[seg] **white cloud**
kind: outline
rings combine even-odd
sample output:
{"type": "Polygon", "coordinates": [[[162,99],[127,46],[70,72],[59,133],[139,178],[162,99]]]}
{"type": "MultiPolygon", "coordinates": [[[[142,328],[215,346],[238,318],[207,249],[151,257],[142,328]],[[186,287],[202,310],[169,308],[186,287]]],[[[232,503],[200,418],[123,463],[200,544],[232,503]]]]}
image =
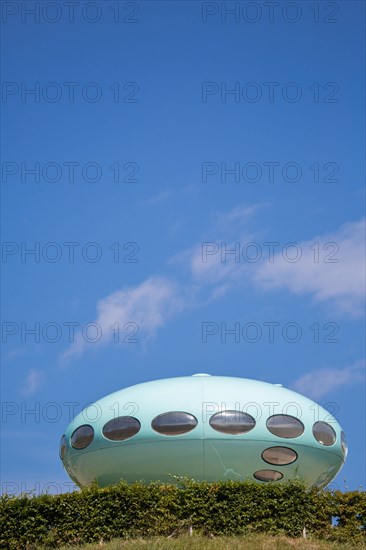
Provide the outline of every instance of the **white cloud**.
{"type": "Polygon", "coordinates": [[[181,196],[190,195],[194,193],[198,190],[198,186],[190,184],[191,185],[186,185],[178,189],[166,188],[161,190],[155,194],[145,199],[142,204],[153,207],[168,200],[172,199],[176,199],[181,196]]]}
{"type": "Polygon", "coordinates": [[[356,383],[365,381],[365,360],[359,360],[352,364],[343,368],[325,368],[310,372],[297,379],[292,385],[293,389],[314,399],[318,399],[334,391],[347,385],[351,385],[356,383]]]}
{"type": "MultiPolygon", "coordinates": [[[[117,339],[121,342],[126,338],[136,339],[140,342],[144,343],[155,336],[157,330],[166,324],[168,320],[175,316],[188,306],[189,302],[184,295],[184,289],[168,279],[159,277],[153,277],[136,286],[124,288],[113,293],[101,300],[97,304],[97,316],[95,322],[98,327],[100,337],[96,342],[97,346],[117,339]]],[[[74,341],[62,356],[63,363],[67,362],[73,357],[81,355],[87,346],[92,345],[82,333],[78,333],[74,341]]]]}
{"type": "Polygon", "coordinates": [[[168,262],[173,265],[188,266],[194,284],[203,285],[213,285],[218,284],[221,288],[224,283],[226,291],[241,277],[248,267],[241,256],[243,244],[255,241],[256,236],[248,230],[248,224],[251,218],[260,210],[269,206],[268,202],[249,206],[244,204],[239,204],[227,212],[213,212],[211,216],[213,223],[206,233],[205,237],[202,241],[172,257],[168,262]]]}
{"type": "MultiPolygon", "coordinates": [[[[265,291],[284,289],[298,295],[312,295],[318,302],[326,302],[339,311],[351,316],[361,315],[363,305],[365,268],[364,237],[365,221],[346,224],[333,233],[317,236],[310,240],[297,243],[302,255],[298,262],[292,263],[281,253],[275,253],[271,263],[265,253],[259,262],[244,261],[242,253],[243,244],[256,243],[257,237],[247,230],[248,221],[259,209],[269,205],[260,204],[255,206],[238,205],[226,214],[213,213],[214,222],[210,237],[171,258],[168,263],[178,269],[180,275],[188,265],[190,279],[184,284],[179,284],[173,280],[163,277],[152,277],[136,286],[118,290],[98,302],[96,321],[102,335],[96,344],[90,344],[80,332],[62,356],[62,363],[84,353],[86,347],[111,342],[116,334],[112,327],[118,326],[122,337],[125,323],[135,323],[138,327],[138,340],[143,344],[153,338],[159,329],[174,317],[188,309],[201,307],[233,290],[239,291],[245,286],[256,286],[265,291]],[[239,245],[239,255],[224,254],[239,245]],[[314,255],[319,247],[319,262],[314,255]],[[234,231],[235,237],[231,239],[234,231]]],[[[247,250],[249,256],[256,252],[247,250]]],[[[263,243],[258,243],[259,247],[264,249],[263,243]]]]}
{"type": "MultiPolygon", "coordinates": [[[[293,246],[288,243],[273,243],[274,253],[270,251],[270,246],[259,241],[257,237],[242,230],[234,241],[224,240],[225,232],[221,239],[207,240],[175,257],[182,264],[189,265],[192,278],[197,284],[225,287],[225,291],[235,288],[242,288],[249,283],[264,291],[285,290],[297,295],[311,295],[315,301],[327,303],[334,312],[353,317],[361,316],[364,311],[365,285],[365,219],[357,222],[345,224],[335,232],[316,236],[310,240],[298,242],[293,246]],[[257,251],[259,251],[258,261],[254,261],[257,251]],[[298,257],[296,263],[292,260],[298,257]]],[[[237,207],[226,216],[225,220],[237,220],[246,218],[251,210],[237,207]]]]}
{"type": "Polygon", "coordinates": [[[173,191],[170,189],[164,189],[156,194],[144,200],[143,204],[150,206],[155,206],[160,203],[173,197],[173,191]]]}
{"type": "Polygon", "coordinates": [[[212,214],[215,220],[220,229],[224,229],[226,233],[234,228],[240,227],[243,223],[248,221],[252,217],[260,210],[271,205],[268,203],[258,203],[253,205],[241,204],[237,204],[234,208],[227,212],[216,212],[212,214]]]}
{"type": "MultiPolygon", "coordinates": [[[[358,222],[345,224],[336,232],[318,236],[310,240],[298,243],[298,248],[301,252],[301,258],[295,263],[291,263],[282,252],[275,254],[273,263],[268,262],[260,264],[253,278],[254,282],[264,289],[286,289],[295,294],[310,294],[318,301],[327,302],[340,312],[346,313],[351,316],[358,316],[363,314],[365,289],[365,219],[358,222]],[[319,249],[319,258],[316,256],[319,249]]],[[[288,252],[294,257],[295,248],[288,252]]]]}
{"type": "Polygon", "coordinates": [[[27,351],[24,346],[23,347],[19,347],[14,349],[14,350],[8,352],[6,356],[6,357],[8,360],[12,360],[17,358],[27,353],[27,351]]]}
{"type": "MultiPolygon", "coordinates": [[[[223,243],[220,241],[203,241],[203,242],[186,252],[187,265],[189,265],[191,274],[193,280],[202,285],[210,284],[215,285],[225,283],[230,286],[234,278],[240,275],[243,270],[243,264],[235,261],[235,256],[230,254],[229,250],[235,250],[235,243],[223,243]]],[[[185,257],[182,254],[182,259],[185,257]]]]}
{"type": "Polygon", "coordinates": [[[25,380],[24,384],[21,390],[21,393],[26,396],[33,395],[39,388],[42,382],[43,376],[43,372],[39,370],[35,369],[31,369],[28,375],[25,380]]]}

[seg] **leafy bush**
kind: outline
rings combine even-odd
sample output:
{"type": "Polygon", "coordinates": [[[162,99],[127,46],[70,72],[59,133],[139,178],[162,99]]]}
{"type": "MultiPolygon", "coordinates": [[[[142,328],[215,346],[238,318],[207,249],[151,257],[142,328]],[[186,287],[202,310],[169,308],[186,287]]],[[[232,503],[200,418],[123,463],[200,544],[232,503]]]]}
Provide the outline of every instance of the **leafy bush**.
{"type": "Polygon", "coordinates": [[[283,534],[294,537],[301,537],[305,526],[309,536],[343,542],[366,544],[366,493],[357,491],[347,492],[308,489],[300,482],[259,484],[254,482],[236,482],[230,481],[213,483],[183,480],[177,485],[154,483],[147,485],[141,483],[129,484],[122,482],[117,485],[101,489],[94,486],[69,494],[13,497],[5,495],[0,498],[0,548],[13,549],[55,548],[65,543],[78,544],[116,538],[128,538],[166,535],[186,530],[190,525],[199,532],[217,535],[229,535],[251,533],[283,534]],[[337,526],[332,526],[331,517],[338,517],[337,526]]]}

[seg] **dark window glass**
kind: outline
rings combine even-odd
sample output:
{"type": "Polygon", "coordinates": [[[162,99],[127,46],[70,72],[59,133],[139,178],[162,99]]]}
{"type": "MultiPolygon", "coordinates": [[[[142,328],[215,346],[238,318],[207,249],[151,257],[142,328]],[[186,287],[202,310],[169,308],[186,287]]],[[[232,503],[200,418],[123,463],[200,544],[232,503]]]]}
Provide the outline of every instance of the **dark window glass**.
{"type": "Polygon", "coordinates": [[[342,430],[341,435],[341,445],[344,456],[346,457],[348,452],[348,448],[346,440],[345,434],[342,430]]]}
{"type": "Polygon", "coordinates": [[[63,459],[65,455],[66,451],[66,439],[65,435],[63,435],[60,442],[59,453],[61,459],[63,459]]]}
{"type": "Polygon", "coordinates": [[[320,421],[313,424],[313,434],[318,442],[325,446],[330,446],[334,444],[336,440],[336,434],[334,430],[330,425],[325,422],[320,421]]]}
{"type": "Polygon", "coordinates": [[[293,450],[289,448],[277,446],[273,446],[263,451],[262,456],[263,460],[270,464],[279,465],[285,465],[293,463],[297,458],[297,453],[293,450]]]}
{"type": "Polygon", "coordinates": [[[280,437],[285,438],[295,438],[301,435],[304,431],[304,426],[301,421],[294,417],[289,415],[282,415],[274,415],[269,418],[268,419],[266,424],[269,431],[273,434],[280,437]]]}
{"type": "Polygon", "coordinates": [[[94,429],[89,425],[82,425],[76,429],[73,433],[71,437],[71,444],[73,448],[78,449],[83,449],[87,447],[92,441],[94,436],[94,429]]]}
{"type": "Polygon", "coordinates": [[[123,416],[112,419],[105,424],[102,431],[104,436],[108,439],[115,441],[119,441],[127,439],[132,437],[138,433],[140,429],[141,425],[139,421],[135,418],[130,416],[123,416]]]}
{"type": "Polygon", "coordinates": [[[210,426],[215,430],[221,432],[229,434],[241,434],[249,431],[253,429],[256,423],[253,417],[243,412],[237,411],[223,411],[213,415],[209,421],[210,426]]]}
{"type": "Polygon", "coordinates": [[[254,477],[257,479],[261,481],[273,481],[280,480],[283,476],[283,474],[277,471],[273,470],[259,470],[254,473],[254,477]]]}
{"type": "Polygon", "coordinates": [[[165,413],[159,415],[154,418],[151,424],[152,428],[158,433],[171,436],[184,434],[194,429],[197,425],[197,419],[192,415],[185,412],[173,411],[165,413]]]}

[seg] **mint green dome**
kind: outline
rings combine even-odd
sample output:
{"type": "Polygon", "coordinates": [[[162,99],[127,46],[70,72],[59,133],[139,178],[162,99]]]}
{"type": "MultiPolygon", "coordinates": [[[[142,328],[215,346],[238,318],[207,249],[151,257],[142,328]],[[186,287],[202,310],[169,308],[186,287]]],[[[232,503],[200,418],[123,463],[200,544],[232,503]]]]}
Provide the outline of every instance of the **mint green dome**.
{"type": "Polygon", "coordinates": [[[249,379],[198,374],[191,376],[158,380],[140,384],[117,391],[99,400],[85,409],[69,424],[61,441],[60,454],[64,466],[70,477],[80,486],[85,486],[96,480],[101,487],[118,482],[121,478],[131,483],[137,480],[173,482],[171,475],[179,475],[201,480],[255,480],[261,482],[289,480],[295,477],[301,478],[309,485],[325,486],[335,477],[345,461],[347,450],[344,434],[335,418],[314,401],[281,386],[249,379]]]}

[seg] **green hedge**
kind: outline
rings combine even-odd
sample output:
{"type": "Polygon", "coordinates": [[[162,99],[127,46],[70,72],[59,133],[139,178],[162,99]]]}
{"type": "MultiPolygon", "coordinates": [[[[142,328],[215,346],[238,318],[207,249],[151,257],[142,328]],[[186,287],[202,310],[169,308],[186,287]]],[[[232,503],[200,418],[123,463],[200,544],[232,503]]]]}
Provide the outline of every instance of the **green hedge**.
{"type": "Polygon", "coordinates": [[[308,490],[299,482],[261,484],[250,482],[225,482],[211,483],[183,480],[177,485],[155,483],[147,485],[140,483],[131,484],[123,483],[103,489],[95,487],[68,494],[12,497],[6,495],[0,498],[0,548],[28,550],[44,546],[51,548],[67,543],[78,544],[116,538],[130,538],[140,536],[168,535],[192,526],[194,530],[215,535],[223,534],[227,535],[258,532],[270,534],[284,534],[294,537],[302,537],[304,526],[309,537],[350,542],[361,545],[366,543],[366,493],[356,491],[351,492],[308,490]],[[332,526],[331,517],[337,517],[338,526],[332,526]]]}

